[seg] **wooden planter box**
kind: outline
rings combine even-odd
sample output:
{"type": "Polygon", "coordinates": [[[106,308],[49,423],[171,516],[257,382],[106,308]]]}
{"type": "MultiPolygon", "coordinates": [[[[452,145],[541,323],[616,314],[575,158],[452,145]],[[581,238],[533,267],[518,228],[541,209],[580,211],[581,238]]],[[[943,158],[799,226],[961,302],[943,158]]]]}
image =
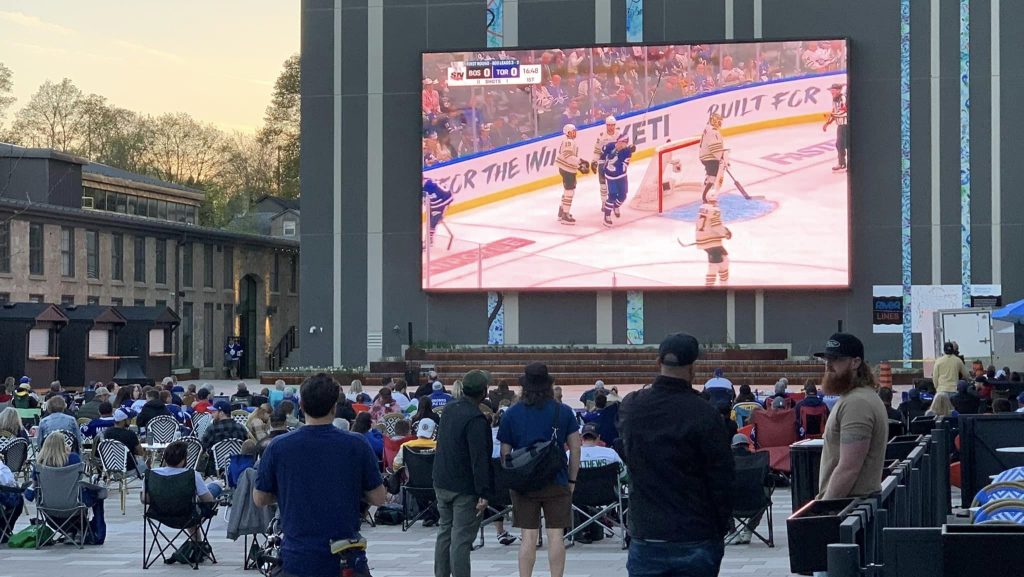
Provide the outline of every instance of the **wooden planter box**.
{"type": "MultiPolygon", "coordinates": [[[[261,385],[272,385],[279,379],[284,381],[287,386],[299,386],[309,377],[318,372],[302,373],[297,373],[291,372],[287,373],[267,372],[262,372],[259,377],[261,385]]],[[[349,386],[353,380],[359,380],[364,381],[365,377],[360,373],[327,373],[331,376],[342,386],[349,386]]]]}
{"type": "Polygon", "coordinates": [[[172,369],[171,373],[179,380],[198,380],[200,377],[200,370],[196,368],[181,368],[177,369],[172,369]]]}
{"type": "Polygon", "coordinates": [[[827,571],[827,545],[839,542],[839,525],[851,511],[856,500],[850,498],[844,499],[810,501],[787,519],[787,526],[791,572],[807,574],[817,571],[827,571]]]}

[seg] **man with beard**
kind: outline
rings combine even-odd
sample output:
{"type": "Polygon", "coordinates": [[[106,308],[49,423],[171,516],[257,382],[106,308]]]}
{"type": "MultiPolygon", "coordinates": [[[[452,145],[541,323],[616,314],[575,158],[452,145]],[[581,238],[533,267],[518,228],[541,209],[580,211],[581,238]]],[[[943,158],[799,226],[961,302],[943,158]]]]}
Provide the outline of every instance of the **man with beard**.
{"type": "Polygon", "coordinates": [[[881,490],[880,483],[888,432],[888,417],[883,404],[876,391],[877,387],[872,373],[864,359],[864,346],[856,336],[836,332],[828,340],[824,351],[814,355],[824,359],[826,368],[822,386],[826,393],[840,396],[826,424],[820,472],[818,499],[836,499],[865,496],[881,490]]]}

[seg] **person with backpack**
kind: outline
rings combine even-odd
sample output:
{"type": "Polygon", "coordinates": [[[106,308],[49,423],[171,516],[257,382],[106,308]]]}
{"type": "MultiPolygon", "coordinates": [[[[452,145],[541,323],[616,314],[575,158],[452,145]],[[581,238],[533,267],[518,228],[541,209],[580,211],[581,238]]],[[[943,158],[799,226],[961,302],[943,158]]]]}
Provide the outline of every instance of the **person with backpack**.
{"type": "Polygon", "coordinates": [[[565,566],[565,549],[562,530],[572,527],[572,495],[580,466],[581,444],[578,424],[572,408],[555,400],[553,386],[554,380],[543,363],[531,363],[519,379],[522,387],[521,400],[504,412],[496,439],[501,443],[502,474],[510,487],[514,514],[514,526],[522,529],[519,559],[519,577],[529,577],[533,574],[542,511],[549,544],[549,565],[551,577],[563,577],[565,566]],[[569,450],[568,460],[564,452],[566,444],[569,450]]]}
{"type": "Polygon", "coordinates": [[[28,376],[23,376],[12,400],[12,406],[21,409],[32,409],[39,408],[39,402],[32,393],[31,384],[31,380],[28,376]]]}

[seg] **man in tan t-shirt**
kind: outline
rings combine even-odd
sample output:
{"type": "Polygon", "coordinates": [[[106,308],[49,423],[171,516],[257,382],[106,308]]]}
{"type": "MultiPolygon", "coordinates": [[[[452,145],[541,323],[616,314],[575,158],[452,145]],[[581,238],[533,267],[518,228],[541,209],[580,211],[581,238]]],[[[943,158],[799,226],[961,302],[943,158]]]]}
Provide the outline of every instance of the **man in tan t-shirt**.
{"type": "Polygon", "coordinates": [[[818,499],[835,499],[864,496],[881,490],[881,477],[888,434],[888,417],[883,404],[876,392],[877,387],[870,369],[864,360],[864,346],[856,336],[836,332],[827,340],[825,351],[814,355],[826,361],[823,388],[826,394],[840,396],[831,413],[826,426],[820,470],[818,499]]]}
{"type": "Polygon", "coordinates": [[[943,348],[944,355],[935,360],[933,367],[933,380],[935,387],[937,393],[944,393],[955,394],[957,391],[957,385],[960,378],[971,380],[971,377],[966,368],[963,361],[959,357],[955,355],[956,350],[955,345],[951,342],[945,342],[943,348]]]}

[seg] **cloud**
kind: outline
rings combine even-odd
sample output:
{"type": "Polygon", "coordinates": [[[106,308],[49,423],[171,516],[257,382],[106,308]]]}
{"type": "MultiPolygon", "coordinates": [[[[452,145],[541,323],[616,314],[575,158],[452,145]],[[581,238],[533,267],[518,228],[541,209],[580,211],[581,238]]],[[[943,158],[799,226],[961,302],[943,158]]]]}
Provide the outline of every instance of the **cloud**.
{"type": "Polygon", "coordinates": [[[11,42],[12,45],[23,49],[27,51],[46,55],[57,56],[67,55],[68,51],[62,48],[19,42],[11,42]]]}
{"type": "Polygon", "coordinates": [[[21,27],[40,31],[44,31],[67,36],[76,33],[73,29],[54,23],[45,21],[36,16],[26,14],[22,12],[0,11],[0,21],[7,22],[21,27]]]}
{"type": "Polygon", "coordinates": [[[125,40],[114,40],[113,44],[123,49],[141,54],[147,56],[159,59],[171,63],[180,64],[184,64],[185,60],[181,57],[175,54],[150,47],[125,40]]]}

